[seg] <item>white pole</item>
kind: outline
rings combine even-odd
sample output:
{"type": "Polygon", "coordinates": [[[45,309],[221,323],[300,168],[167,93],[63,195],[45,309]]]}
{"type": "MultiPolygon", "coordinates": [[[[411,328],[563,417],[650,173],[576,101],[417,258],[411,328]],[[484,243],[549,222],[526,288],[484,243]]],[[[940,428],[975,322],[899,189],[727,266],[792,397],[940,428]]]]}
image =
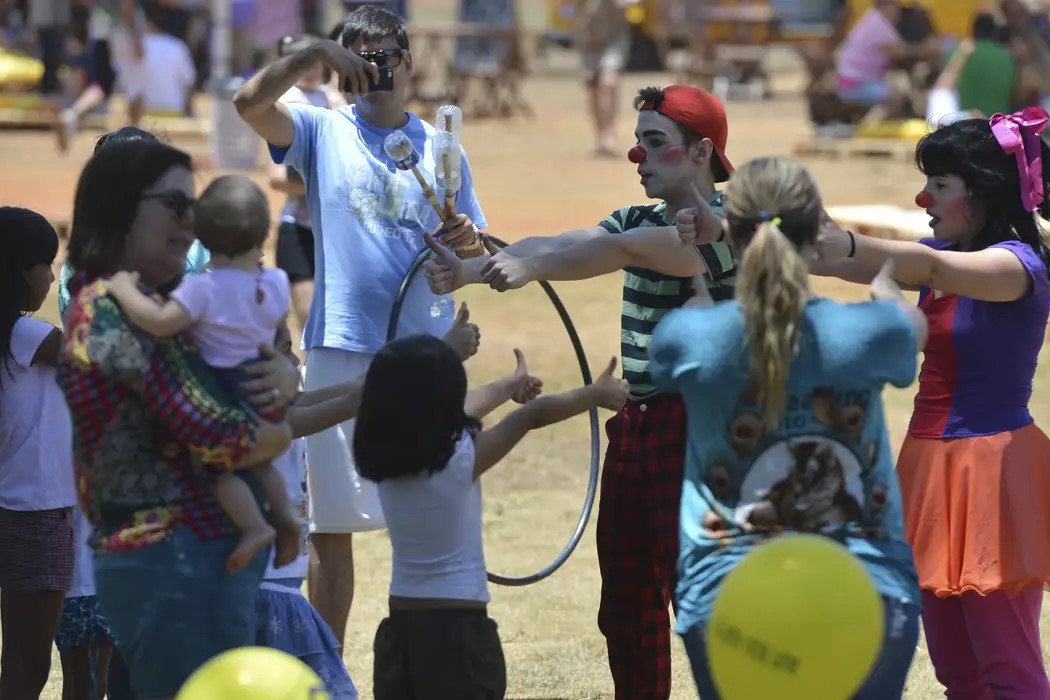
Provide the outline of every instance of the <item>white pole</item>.
{"type": "Polygon", "coordinates": [[[211,93],[213,106],[211,132],[213,157],[217,166],[222,169],[255,170],[258,164],[262,144],[257,135],[240,118],[232,102],[234,94],[242,81],[242,77],[233,75],[232,44],[232,0],[211,0],[212,22],[212,64],[211,93]]]}
{"type": "Polygon", "coordinates": [[[211,51],[211,69],[212,79],[216,86],[226,83],[232,74],[232,11],[231,7],[233,0],[211,0],[212,28],[211,51]]]}

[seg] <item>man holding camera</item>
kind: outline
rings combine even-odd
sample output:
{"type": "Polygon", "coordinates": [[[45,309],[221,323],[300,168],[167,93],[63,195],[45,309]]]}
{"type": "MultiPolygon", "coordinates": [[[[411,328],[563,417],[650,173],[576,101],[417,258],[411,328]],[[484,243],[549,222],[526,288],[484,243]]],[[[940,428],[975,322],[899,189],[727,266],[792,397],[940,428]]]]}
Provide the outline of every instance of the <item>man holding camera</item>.
{"type": "MultiPolygon", "coordinates": [[[[322,41],[273,63],[247,82],[233,98],[240,115],[269,145],[274,162],[294,168],[304,178],[315,238],[315,291],[304,334],[304,348],[309,352],[305,379],[308,390],[330,386],[364,374],[373,356],[386,341],[386,330],[395,297],[415,258],[426,248],[422,234],[442,230],[441,241],[456,248],[474,241],[486,223],[474,192],[468,160],[462,159],[462,184],[457,201],[458,215],[443,221],[425,198],[412,173],[399,170],[384,151],[384,139],[395,130],[403,130],[415,147],[421,171],[433,182],[433,128],[405,110],[413,63],[405,22],[389,11],[365,5],[351,13],[344,23],[339,41],[322,41]],[[343,91],[357,97],[354,105],[335,110],[279,103],[280,97],[321,61],[343,78],[343,91]]],[[[314,553],[309,580],[311,600],[342,644],[353,593],[352,533],[386,527],[374,485],[359,478],[352,458],[353,421],[307,438],[311,539],[314,553]]],[[[401,312],[399,334],[447,335],[453,325],[453,306],[448,298],[436,297],[422,282],[411,289],[401,312]]],[[[478,334],[462,314],[448,339],[465,357],[476,350],[478,334]]]]}

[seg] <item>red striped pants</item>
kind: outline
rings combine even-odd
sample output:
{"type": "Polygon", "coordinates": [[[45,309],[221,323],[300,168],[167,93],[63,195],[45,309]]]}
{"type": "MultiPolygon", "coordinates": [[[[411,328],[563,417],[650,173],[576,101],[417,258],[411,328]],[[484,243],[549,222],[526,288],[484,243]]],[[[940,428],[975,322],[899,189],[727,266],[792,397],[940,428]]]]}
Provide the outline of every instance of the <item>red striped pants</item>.
{"type": "Polygon", "coordinates": [[[606,640],[617,700],[668,700],[671,687],[671,634],[668,607],[673,598],[677,575],[679,513],[686,440],[685,406],[679,396],[661,395],[645,401],[631,402],[605,424],[609,443],[604,463],[597,529],[597,549],[602,581],[598,625],[606,640]]]}

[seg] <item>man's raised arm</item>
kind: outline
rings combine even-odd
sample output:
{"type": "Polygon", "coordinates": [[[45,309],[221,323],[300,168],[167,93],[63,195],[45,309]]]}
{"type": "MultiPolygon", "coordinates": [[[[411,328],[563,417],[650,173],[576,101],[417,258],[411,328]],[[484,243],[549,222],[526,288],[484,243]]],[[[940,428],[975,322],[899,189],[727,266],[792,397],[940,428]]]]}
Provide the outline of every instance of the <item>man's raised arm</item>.
{"type": "Polygon", "coordinates": [[[233,100],[239,114],[244,121],[270,144],[280,148],[291,147],[294,137],[294,125],[289,109],[278,101],[290,89],[310,70],[321,61],[349,82],[354,94],[366,94],[368,87],[369,75],[378,82],[378,70],[376,66],[344,48],[334,41],[322,41],[281,59],[263,69],[243,85],[237,92],[233,100]]]}

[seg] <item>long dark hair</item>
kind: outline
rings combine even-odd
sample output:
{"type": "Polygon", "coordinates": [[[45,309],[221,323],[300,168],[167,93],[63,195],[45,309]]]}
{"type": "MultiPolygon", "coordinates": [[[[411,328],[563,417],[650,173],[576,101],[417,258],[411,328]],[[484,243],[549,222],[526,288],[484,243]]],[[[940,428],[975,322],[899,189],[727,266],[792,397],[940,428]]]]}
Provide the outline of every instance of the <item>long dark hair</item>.
{"type": "MultiPolygon", "coordinates": [[[[930,177],[957,176],[964,181],[971,203],[985,214],[985,223],[972,242],[972,250],[980,250],[1001,242],[1018,239],[1028,244],[1038,253],[1050,272],[1050,255],[1035,215],[1025,210],[1021,194],[1021,184],[1015,155],[1005,153],[993,134],[988,119],[968,119],[946,125],[923,137],[917,146],[915,159],[918,170],[930,177]]],[[[1050,147],[1040,139],[1044,192],[1050,193],[1050,147]]],[[[1044,199],[1037,212],[1044,218],[1050,217],[1050,202],[1044,199]]]]}
{"type": "Polygon", "coordinates": [[[435,337],[419,335],[396,340],[383,347],[374,358],[367,373],[353,440],[354,459],[360,475],[374,483],[387,479],[441,471],[452,456],[458,441],[465,431],[477,431],[482,426],[478,420],[466,415],[464,405],[467,389],[467,380],[461,359],[447,343],[435,337]]]}
{"type": "Polygon", "coordinates": [[[168,145],[149,140],[128,140],[115,143],[108,143],[97,151],[84,167],[77,185],[68,253],[68,263],[76,271],[94,276],[116,273],[123,259],[126,239],[137,213],[141,195],[171,168],[180,166],[192,171],[192,163],[189,155],[168,145]]]}
{"type": "Polygon", "coordinates": [[[0,372],[0,386],[3,381],[3,376],[10,373],[11,341],[14,327],[18,320],[29,312],[30,290],[25,273],[35,266],[43,264],[52,265],[57,255],[59,243],[56,231],[46,218],[32,210],[15,207],[0,207],[0,248],[4,252],[0,257],[0,359],[6,372],[0,372]]]}

